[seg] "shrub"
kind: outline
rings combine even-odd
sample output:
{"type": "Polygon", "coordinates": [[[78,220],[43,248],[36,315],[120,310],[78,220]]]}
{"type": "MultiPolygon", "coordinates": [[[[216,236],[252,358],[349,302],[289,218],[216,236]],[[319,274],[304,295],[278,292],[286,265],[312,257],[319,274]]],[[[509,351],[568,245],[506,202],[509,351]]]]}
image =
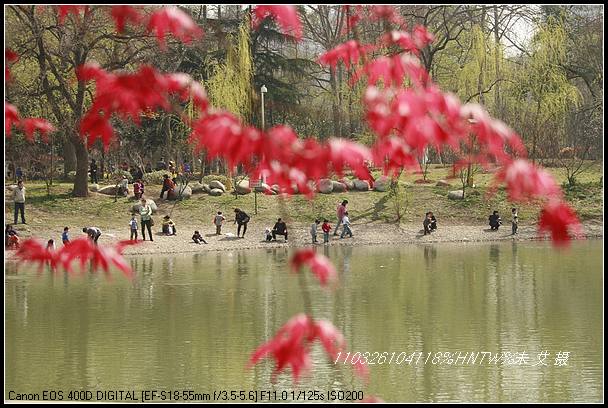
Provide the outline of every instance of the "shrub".
{"type": "Polygon", "coordinates": [[[121,170],[117,170],[112,173],[111,172],[110,179],[113,180],[117,180],[119,181],[126,177],[128,179],[129,183],[132,183],[133,179],[132,175],[127,171],[121,170]]]}
{"type": "Polygon", "coordinates": [[[166,170],[159,170],[161,171],[156,171],[148,173],[145,173],[143,177],[143,181],[145,185],[152,185],[150,184],[162,185],[163,183],[163,176],[170,173],[166,170]]]}

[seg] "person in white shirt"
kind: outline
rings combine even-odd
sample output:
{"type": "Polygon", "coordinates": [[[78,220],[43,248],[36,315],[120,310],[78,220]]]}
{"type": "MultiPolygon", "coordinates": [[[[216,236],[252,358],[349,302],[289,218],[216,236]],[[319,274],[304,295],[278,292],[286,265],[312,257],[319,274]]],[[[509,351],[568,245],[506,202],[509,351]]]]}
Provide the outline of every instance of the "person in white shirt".
{"type": "Polygon", "coordinates": [[[310,231],[312,238],[312,242],[313,244],[318,242],[317,239],[317,228],[320,223],[320,219],[316,219],[314,223],[311,225],[311,229],[310,231]]]}
{"type": "Polygon", "coordinates": [[[22,180],[19,180],[17,188],[13,190],[14,210],[14,224],[17,224],[18,218],[18,213],[20,210],[21,216],[22,224],[26,224],[24,213],[25,197],[25,193],[26,189],[25,188],[22,180]]]}
{"type": "Polygon", "coordinates": [[[345,234],[347,234],[351,237],[353,237],[353,235],[350,226],[350,221],[348,216],[348,212],[346,211],[342,219],[343,229],[342,233],[340,237],[341,239],[344,238],[345,234]]]}

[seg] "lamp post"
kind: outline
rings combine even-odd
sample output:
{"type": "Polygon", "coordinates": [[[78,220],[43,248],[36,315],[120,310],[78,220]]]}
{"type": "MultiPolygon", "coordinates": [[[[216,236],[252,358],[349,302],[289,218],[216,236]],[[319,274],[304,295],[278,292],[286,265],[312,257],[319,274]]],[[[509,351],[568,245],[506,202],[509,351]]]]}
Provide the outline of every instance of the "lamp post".
{"type": "MultiPolygon", "coordinates": [[[[267,91],[268,91],[265,85],[261,85],[263,86],[260,88],[261,98],[261,130],[265,132],[265,123],[264,96],[267,91]]],[[[254,209],[256,216],[257,214],[257,186],[254,186],[254,209]]],[[[260,180],[259,178],[257,185],[261,186],[263,182],[260,175],[260,180]]]]}

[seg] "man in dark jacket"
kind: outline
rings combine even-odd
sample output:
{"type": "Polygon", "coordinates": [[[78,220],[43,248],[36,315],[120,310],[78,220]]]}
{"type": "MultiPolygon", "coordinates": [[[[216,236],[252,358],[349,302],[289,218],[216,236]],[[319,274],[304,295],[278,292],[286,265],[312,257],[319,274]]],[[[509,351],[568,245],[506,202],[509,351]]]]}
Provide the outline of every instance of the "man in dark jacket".
{"type": "Polygon", "coordinates": [[[498,213],[498,211],[494,211],[492,215],[489,216],[489,225],[491,226],[491,230],[498,230],[498,229],[502,222],[500,217],[498,213]]]}
{"type": "Polygon", "coordinates": [[[247,229],[247,224],[250,220],[250,217],[243,211],[237,208],[233,211],[235,211],[235,223],[238,223],[237,233],[237,237],[239,237],[241,228],[243,225],[243,239],[247,229]]]}
{"type": "Polygon", "coordinates": [[[279,218],[273,228],[272,233],[273,240],[276,240],[276,235],[281,235],[285,237],[285,241],[287,241],[288,237],[287,227],[285,222],[280,218],[279,218]]]}

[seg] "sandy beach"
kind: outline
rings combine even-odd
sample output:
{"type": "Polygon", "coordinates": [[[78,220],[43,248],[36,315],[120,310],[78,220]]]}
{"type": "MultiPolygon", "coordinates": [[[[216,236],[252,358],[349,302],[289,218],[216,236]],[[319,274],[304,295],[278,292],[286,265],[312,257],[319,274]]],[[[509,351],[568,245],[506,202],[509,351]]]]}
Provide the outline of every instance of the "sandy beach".
{"type": "MultiPolygon", "coordinates": [[[[331,234],[329,245],[398,245],[481,242],[520,241],[549,239],[549,236],[539,236],[536,225],[522,225],[515,236],[511,235],[511,224],[504,225],[497,231],[491,231],[487,225],[439,225],[438,230],[430,235],[424,235],[422,227],[417,225],[366,222],[352,225],[353,237],[340,238],[331,234]]],[[[264,237],[264,228],[273,226],[251,221],[244,239],[236,237],[236,225],[227,222],[222,229],[222,235],[214,235],[215,227],[199,230],[208,244],[195,244],[191,239],[194,228],[189,226],[177,225],[178,232],[176,236],[166,236],[158,231],[154,232],[154,241],[143,241],[138,245],[126,248],[124,254],[128,256],[161,254],[192,253],[211,251],[228,251],[275,247],[301,247],[311,245],[310,225],[302,225],[288,226],[289,238],[287,243],[282,236],[277,236],[277,241],[265,242],[264,237]]],[[[99,240],[99,244],[109,244],[125,239],[129,239],[129,229],[104,230],[99,240]]],[[[596,222],[583,223],[583,235],[578,239],[597,239],[603,237],[603,225],[596,222]]],[[[36,235],[44,237],[54,235],[54,233],[36,230],[36,235]]],[[[71,231],[71,239],[85,235],[80,231],[71,231]]],[[[14,251],[5,251],[5,259],[14,259],[14,251]]],[[[317,233],[318,246],[323,245],[323,233],[317,233]]],[[[159,230],[158,224],[152,230],[159,230]]],[[[141,241],[141,230],[138,235],[141,241]]],[[[22,234],[23,238],[30,234],[22,234]]],[[[58,238],[58,245],[62,245],[58,238]]],[[[22,227],[19,223],[16,228],[22,227]]]]}

